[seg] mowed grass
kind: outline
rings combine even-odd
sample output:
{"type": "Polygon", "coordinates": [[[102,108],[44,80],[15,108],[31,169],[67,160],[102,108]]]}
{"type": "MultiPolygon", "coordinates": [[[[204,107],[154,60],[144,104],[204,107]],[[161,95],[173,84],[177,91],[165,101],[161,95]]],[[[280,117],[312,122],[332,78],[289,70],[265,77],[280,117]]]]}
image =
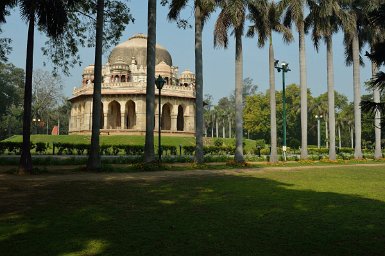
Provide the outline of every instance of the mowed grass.
{"type": "Polygon", "coordinates": [[[65,179],[47,182],[43,176],[34,179],[12,178],[0,180],[0,255],[383,255],[385,240],[385,171],[383,166],[373,166],[367,167],[349,166],[330,169],[300,169],[290,170],[235,172],[231,174],[223,174],[200,176],[171,177],[159,179],[116,180],[96,181],[69,181],[65,179]]]}
{"type": "MultiPolygon", "coordinates": [[[[88,135],[31,135],[31,141],[34,143],[38,142],[53,143],[91,143],[91,137],[88,135]]],[[[101,144],[116,145],[120,144],[135,145],[144,145],[145,141],[145,136],[125,135],[101,135],[100,140],[101,144]]],[[[162,136],[161,138],[163,146],[164,145],[176,146],[179,150],[179,145],[188,146],[195,145],[195,137],[164,136],[162,136]]],[[[256,146],[254,140],[245,139],[245,150],[248,151],[254,150],[256,146]]],[[[22,142],[22,135],[15,135],[3,141],[7,141],[22,142]]],[[[225,138],[221,140],[223,140],[224,145],[235,145],[235,139],[225,138]]],[[[214,145],[215,138],[204,138],[205,146],[214,145]]],[[[154,143],[156,147],[158,143],[158,137],[154,136],[154,143]]]]}

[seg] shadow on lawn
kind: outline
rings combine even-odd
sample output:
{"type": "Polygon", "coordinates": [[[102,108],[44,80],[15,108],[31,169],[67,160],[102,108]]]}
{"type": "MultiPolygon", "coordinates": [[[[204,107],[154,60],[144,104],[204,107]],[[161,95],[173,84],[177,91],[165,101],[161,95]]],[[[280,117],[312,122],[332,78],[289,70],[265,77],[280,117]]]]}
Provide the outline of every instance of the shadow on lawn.
{"type": "Polygon", "coordinates": [[[199,177],[152,182],[66,182],[51,184],[24,182],[2,185],[0,196],[0,255],[261,255],[380,255],[384,252],[385,234],[383,227],[385,219],[385,203],[378,201],[340,194],[289,189],[290,185],[267,179],[233,176],[219,176],[215,177],[199,177]]]}

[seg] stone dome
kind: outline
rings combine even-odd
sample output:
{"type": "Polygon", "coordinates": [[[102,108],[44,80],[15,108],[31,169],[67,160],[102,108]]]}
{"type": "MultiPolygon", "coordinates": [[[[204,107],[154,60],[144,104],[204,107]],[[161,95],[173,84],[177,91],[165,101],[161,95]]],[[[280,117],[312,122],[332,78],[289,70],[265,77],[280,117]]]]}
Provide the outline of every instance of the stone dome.
{"type": "Polygon", "coordinates": [[[186,69],[186,70],[182,72],[180,77],[183,78],[195,78],[195,74],[193,73],[188,69],[186,69]]]}
{"type": "MultiPolygon", "coordinates": [[[[132,57],[134,57],[138,66],[146,66],[147,48],[147,37],[143,34],[137,34],[126,41],[118,45],[112,50],[110,55],[108,59],[109,63],[112,65],[116,62],[123,60],[126,63],[132,63],[132,57]]],[[[172,67],[172,59],[170,53],[163,47],[156,43],[156,65],[163,61],[168,65],[172,67]]]]}
{"type": "Polygon", "coordinates": [[[94,65],[92,64],[84,68],[83,73],[84,74],[93,74],[94,70],[94,65]]]}
{"type": "Polygon", "coordinates": [[[157,65],[156,66],[155,68],[156,72],[160,72],[169,73],[171,72],[171,67],[168,65],[163,61],[161,62],[157,65]]]}

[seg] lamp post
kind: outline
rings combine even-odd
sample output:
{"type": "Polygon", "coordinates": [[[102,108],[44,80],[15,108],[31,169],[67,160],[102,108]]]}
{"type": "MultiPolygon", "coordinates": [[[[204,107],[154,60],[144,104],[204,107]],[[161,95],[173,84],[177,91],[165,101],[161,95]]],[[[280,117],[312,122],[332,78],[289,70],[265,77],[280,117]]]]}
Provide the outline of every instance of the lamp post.
{"type": "Polygon", "coordinates": [[[39,119],[34,118],[32,119],[35,129],[35,134],[39,133],[38,132],[38,122],[39,124],[41,120],[38,118],[39,119]]]}
{"type": "Polygon", "coordinates": [[[280,66],[278,65],[279,61],[280,60],[275,60],[275,67],[279,73],[280,72],[282,71],[282,83],[283,87],[282,94],[283,114],[283,142],[282,149],[283,153],[284,161],[286,161],[286,117],[286,104],[285,85],[285,73],[291,71],[288,67],[289,64],[285,62],[281,62],[280,66]]]}
{"type": "Polygon", "coordinates": [[[319,149],[320,147],[321,140],[320,135],[320,120],[321,120],[323,116],[321,115],[315,115],[315,117],[317,120],[317,144],[319,149]]]}
{"type": "Polygon", "coordinates": [[[158,96],[159,107],[158,122],[158,158],[159,164],[161,161],[161,153],[162,155],[161,148],[161,91],[166,81],[163,79],[161,75],[159,75],[157,79],[155,81],[156,86],[159,91],[158,96]]]}

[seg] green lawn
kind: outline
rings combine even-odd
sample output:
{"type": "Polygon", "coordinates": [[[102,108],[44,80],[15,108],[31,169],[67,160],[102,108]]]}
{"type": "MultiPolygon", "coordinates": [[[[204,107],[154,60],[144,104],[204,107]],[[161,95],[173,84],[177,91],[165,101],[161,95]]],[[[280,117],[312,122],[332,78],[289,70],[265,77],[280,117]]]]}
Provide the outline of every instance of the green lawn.
{"type": "MultiPolygon", "coordinates": [[[[90,136],[86,135],[55,135],[57,136],[49,135],[31,135],[31,140],[33,143],[40,142],[51,143],[55,142],[68,143],[90,143],[90,136]]],[[[144,145],[145,140],[144,136],[124,135],[101,135],[100,138],[101,144],[118,145],[116,144],[144,145]]],[[[179,145],[186,146],[195,145],[195,137],[164,136],[162,136],[162,144],[165,145],[175,146],[179,149],[179,145]]],[[[254,150],[256,146],[254,140],[245,139],[245,150],[248,151],[254,150]]],[[[3,141],[7,141],[22,142],[22,135],[15,135],[3,141]]],[[[234,139],[225,138],[223,141],[224,145],[235,145],[234,139]]],[[[205,145],[213,145],[215,139],[209,138],[204,138],[205,145]]],[[[158,141],[158,137],[155,135],[155,146],[157,146],[158,141]]]]}
{"type": "Polygon", "coordinates": [[[365,167],[349,166],[330,169],[303,169],[247,172],[228,175],[195,176],[157,180],[146,180],[68,181],[46,182],[43,175],[36,180],[20,179],[0,179],[0,255],[383,255],[385,240],[385,171],[383,166],[365,167]]]}

